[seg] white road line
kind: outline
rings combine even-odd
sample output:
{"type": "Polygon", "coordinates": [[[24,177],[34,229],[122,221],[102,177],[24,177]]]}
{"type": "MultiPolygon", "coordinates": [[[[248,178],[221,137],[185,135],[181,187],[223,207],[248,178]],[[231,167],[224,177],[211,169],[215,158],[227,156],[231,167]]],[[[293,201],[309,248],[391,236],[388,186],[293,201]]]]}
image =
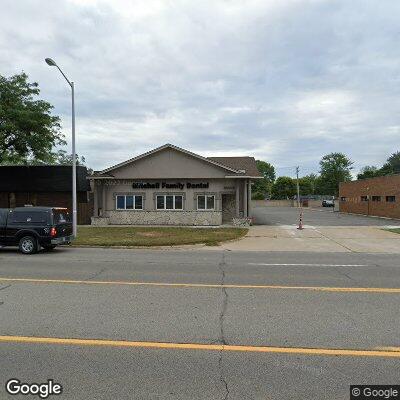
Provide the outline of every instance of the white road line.
{"type": "MultiPolygon", "coordinates": [[[[295,234],[298,229],[298,222],[297,224],[287,225],[277,225],[279,224],[274,225],[275,227],[284,229],[285,230],[290,233],[291,233],[295,234]]],[[[315,226],[311,225],[305,225],[304,223],[303,228],[304,229],[315,229],[315,226]]]]}
{"type": "Polygon", "coordinates": [[[320,264],[300,263],[249,263],[246,265],[250,265],[271,266],[313,266],[334,267],[366,267],[370,265],[358,264],[320,264]]]}

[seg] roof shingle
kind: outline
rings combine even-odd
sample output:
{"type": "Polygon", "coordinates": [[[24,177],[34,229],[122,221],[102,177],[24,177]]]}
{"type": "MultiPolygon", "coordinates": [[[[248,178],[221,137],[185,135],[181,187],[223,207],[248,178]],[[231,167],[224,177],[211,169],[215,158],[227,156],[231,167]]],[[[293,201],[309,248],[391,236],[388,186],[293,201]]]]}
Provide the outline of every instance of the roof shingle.
{"type": "Polygon", "coordinates": [[[210,160],[234,169],[237,170],[241,170],[246,171],[242,174],[248,176],[261,177],[263,176],[258,169],[254,157],[244,156],[242,157],[206,157],[210,160]]]}

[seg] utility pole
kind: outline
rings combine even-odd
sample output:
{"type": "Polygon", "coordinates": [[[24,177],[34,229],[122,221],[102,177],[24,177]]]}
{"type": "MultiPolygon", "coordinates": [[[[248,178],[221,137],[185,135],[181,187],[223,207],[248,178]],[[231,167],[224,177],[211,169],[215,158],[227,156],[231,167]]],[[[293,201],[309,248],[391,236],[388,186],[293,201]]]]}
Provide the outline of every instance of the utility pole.
{"type": "Polygon", "coordinates": [[[296,174],[297,180],[296,185],[297,183],[297,207],[300,208],[300,197],[299,180],[299,166],[297,166],[296,169],[296,174]]]}
{"type": "Polygon", "coordinates": [[[297,195],[297,206],[299,211],[300,209],[299,220],[299,224],[297,229],[301,230],[305,229],[303,227],[303,211],[301,207],[300,197],[299,180],[299,166],[297,166],[296,169],[296,177],[297,195]]]}

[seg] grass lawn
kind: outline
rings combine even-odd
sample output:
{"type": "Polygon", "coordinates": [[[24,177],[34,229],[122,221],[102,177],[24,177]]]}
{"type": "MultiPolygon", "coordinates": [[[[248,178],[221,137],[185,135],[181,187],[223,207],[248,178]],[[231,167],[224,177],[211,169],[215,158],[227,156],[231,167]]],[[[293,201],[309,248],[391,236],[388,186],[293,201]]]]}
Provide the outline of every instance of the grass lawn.
{"type": "Polygon", "coordinates": [[[395,228],[393,229],[388,229],[388,231],[395,233],[396,233],[400,234],[400,228],[395,228]]]}
{"type": "Polygon", "coordinates": [[[166,227],[78,227],[78,232],[77,239],[73,241],[73,245],[113,246],[163,246],[193,244],[217,245],[221,242],[242,237],[248,232],[248,229],[242,228],[200,228],[166,227]]]}

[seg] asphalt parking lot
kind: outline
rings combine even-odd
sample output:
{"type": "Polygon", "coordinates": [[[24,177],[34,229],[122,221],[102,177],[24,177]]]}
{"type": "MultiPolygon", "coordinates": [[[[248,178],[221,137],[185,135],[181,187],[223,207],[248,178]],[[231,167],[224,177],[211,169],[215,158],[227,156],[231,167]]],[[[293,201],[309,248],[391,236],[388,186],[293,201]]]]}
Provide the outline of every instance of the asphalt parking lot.
{"type": "Polygon", "coordinates": [[[166,399],[314,399],[348,398],[350,384],[370,383],[389,384],[399,381],[400,280],[398,256],[387,254],[266,252],[204,251],[176,251],[60,248],[53,253],[41,253],[27,258],[11,249],[0,251],[0,355],[2,362],[0,373],[0,398],[8,398],[4,390],[4,383],[13,376],[27,382],[44,382],[51,378],[63,385],[62,398],[71,399],[166,399]]]}
{"type": "MultiPolygon", "coordinates": [[[[385,226],[389,225],[394,226],[400,226],[400,220],[388,219],[368,216],[348,214],[338,212],[334,212],[332,208],[321,208],[314,209],[303,208],[303,223],[307,225],[318,226],[385,226]]],[[[252,212],[255,225],[294,225],[298,224],[299,218],[299,210],[295,207],[253,207],[252,212]]]]}

